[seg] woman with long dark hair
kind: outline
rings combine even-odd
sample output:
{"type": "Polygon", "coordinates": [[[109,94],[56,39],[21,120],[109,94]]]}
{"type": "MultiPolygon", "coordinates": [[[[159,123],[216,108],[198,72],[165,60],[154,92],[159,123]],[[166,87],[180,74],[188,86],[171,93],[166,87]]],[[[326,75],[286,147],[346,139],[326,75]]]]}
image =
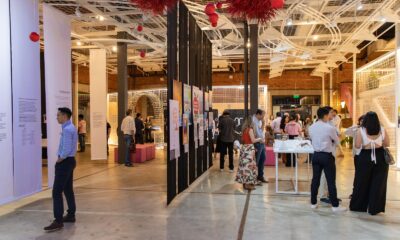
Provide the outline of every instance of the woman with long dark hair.
{"type": "Polygon", "coordinates": [[[385,211],[388,172],[389,167],[384,158],[384,147],[388,147],[390,145],[389,138],[385,129],[381,125],[378,117],[375,112],[367,112],[362,121],[361,128],[358,130],[355,145],[356,148],[362,148],[356,162],[356,169],[352,197],[350,203],[350,211],[367,212],[372,215],[374,215],[385,211]]]}

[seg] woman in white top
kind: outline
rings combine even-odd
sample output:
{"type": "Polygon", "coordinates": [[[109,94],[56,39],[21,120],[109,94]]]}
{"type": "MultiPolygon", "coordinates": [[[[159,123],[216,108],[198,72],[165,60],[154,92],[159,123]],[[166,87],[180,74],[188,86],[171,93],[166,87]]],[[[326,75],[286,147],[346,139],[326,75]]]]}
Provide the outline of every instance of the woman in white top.
{"type": "Polygon", "coordinates": [[[385,212],[386,195],[388,171],[389,167],[384,158],[384,147],[389,146],[390,142],[385,129],[381,125],[378,117],[375,112],[368,112],[363,119],[361,127],[357,133],[355,148],[362,148],[356,162],[356,169],[352,197],[350,203],[350,210],[360,212],[367,212],[372,215],[375,215],[381,212],[385,212]]]}

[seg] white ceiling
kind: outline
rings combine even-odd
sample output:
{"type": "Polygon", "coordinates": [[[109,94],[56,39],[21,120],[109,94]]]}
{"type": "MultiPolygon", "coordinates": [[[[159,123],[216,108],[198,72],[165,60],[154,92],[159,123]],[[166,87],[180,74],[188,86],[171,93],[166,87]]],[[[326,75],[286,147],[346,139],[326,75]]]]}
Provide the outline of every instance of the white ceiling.
{"type": "MultiPolygon", "coordinates": [[[[386,22],[392,22],[399,21],[400,1],[394,0],[286,0],[284,9],[278,11],[276,17],[268,23],[259,26],[259,55],[261,69],[269,69],[271,77],[279,77],[284,69],[291,69],[314,68],[314,75],[320,75],[341,63],[347,61],[346,54],[360,51],[357,47],[364,41],[374,42],[378,37],[376,31],[386,22]]],[[[70,16],[72,21],[72,41],[74,61],[79,64],[86,64],[88,57],[88,48],[105,48],[109,51],[108,63],[110,71],[116,71],[116,58],[115,47],[118,40],[117,33],[123,31],[129,33],[130,39],[126,40],[129,44],[128,62],[139,66],[145,71],[162,71],[166,63],[166,16],[154,16],[150,14],[144,14],[127,0],[100,0],[96,1],[78,0],[61,1],[43,0],[45,2],[61,10],[70,16]],[[139,57],[140,51],[146,51],[146,58],[139,57]],[[145,26],[142,32],[137,31],[138,24],[145,26]]],[[[220,12],[220,19],[216,28],[211,27],[204,12],[204,5],[199,1],[183,0],[213,44],[214,69],[219,65],[219,71],[228,71],[233,63],[243,63],[243,22],[229,16],[223,8],[220,12]]],[[[392,24],[385,24],[390,28],[392,24]]]]}

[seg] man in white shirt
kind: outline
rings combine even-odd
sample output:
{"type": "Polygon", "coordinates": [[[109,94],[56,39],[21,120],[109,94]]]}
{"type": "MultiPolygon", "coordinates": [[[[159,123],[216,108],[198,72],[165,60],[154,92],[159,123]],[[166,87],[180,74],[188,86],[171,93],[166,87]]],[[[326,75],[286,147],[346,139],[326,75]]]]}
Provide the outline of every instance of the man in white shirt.
{"type": "Polygon", "coordinates": [[[121,124],[121,130],[124,135],[124,139],[126,146],[125,166],[127,167],[131,167],[133,166],[131,162],[130,154],[131,146],[132,142],[134,141],[133,136],[135,136],[135,130],[136,132],[134,119],[132,116],[132,111],[133,110],[129,109],[126,112],[126,116],[123,120],[121,124]]]}
{"type": "Polygon", "coordinates": [[[313,177],[311,187],[311,209],[317,209],[317,201],[318,189],[320,184],[322,171],[324,171],[328,185],[329,194],[329,198],[332,205],[332,211],[337,212],[346,211],[345,207],[339,207],[339,199],[337,198],[336,179],[336,171],[335,160],[333,153],[336,149],[336,145],[340,144],[336,129],[329,124],[329,110],[326,108],[319,108],[317,113],[319,120],[311,126],[309,130],[312,143],[314,150],[314,154],[312,162],[313,168],[313,177]]]}
{"type": "Polygon", "coordinates": [[[84,119],[84,115],[83,114],[79,114],[78,119],[78,134],[80,146],[80,152],[85,152],[85,139],[87,131],[86,128],[87,123],[86,122],[84,119]]]}
{"type": "Polygon", "coordinates": [[[275,137],[275,139],[277,134],[281,134],[281,130],[280,126],[282,119],[281,114],[282,116],[281,112],[277,112],[276,115],[277,116],[276,119],[273,120],[271,124],[271,129],[272,127],[273,131],[275,137]]]}

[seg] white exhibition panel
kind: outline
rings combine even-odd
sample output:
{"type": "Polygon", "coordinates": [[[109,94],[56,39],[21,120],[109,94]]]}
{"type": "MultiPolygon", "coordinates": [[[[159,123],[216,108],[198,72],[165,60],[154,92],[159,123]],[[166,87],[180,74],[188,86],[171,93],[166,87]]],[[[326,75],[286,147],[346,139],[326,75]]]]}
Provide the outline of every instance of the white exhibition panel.
{"type": "Polygon", "coordinates": [[[48,186],[51,187],[53,186],[55,172],[54,168],[58,157],[57,155],[61,131],[61,127],[56,118],[59,107],[69,107],[72,111],[72,98],[71,47],[70,34],[71,28],[68,16],[47,4],[43,4],[43,28],[44,34],[45,78],[47,133],[48,177],[48,186]]]}
{"type": "Polygon", "coordinates": [[[31,41],[29,37],[31,32],[35,32],[39,33],[39,20],[38,1],[26,0],[11,0],[10,5],[11,33],[12,84],[13,104],[13,139],[14,165],[14,198],[20,198],[42,190],[42,169],[41,146],[41,110],[40,55],[40,43],[31,41]]]}
{"type": "Polygon", "coordinates": [[[103,49],[90,49],[90,115],[91,157],[92,160],[107,160],[107,136],[106,132],[107,110],[107,83],[106,60],[106,51],[103,49]]]}
{"type": "Polygon", "coordinates": [[[2,155],[0,163],[0,204],[8,202],[13,199],[13,168],[12,133],[12,106],[11,83],[11,64],[10,31],[9,6],[9,0],[0,0],[0,29],[2,29],[3,35],[0,39],[0,94],[0,151],[2,155]]]}

